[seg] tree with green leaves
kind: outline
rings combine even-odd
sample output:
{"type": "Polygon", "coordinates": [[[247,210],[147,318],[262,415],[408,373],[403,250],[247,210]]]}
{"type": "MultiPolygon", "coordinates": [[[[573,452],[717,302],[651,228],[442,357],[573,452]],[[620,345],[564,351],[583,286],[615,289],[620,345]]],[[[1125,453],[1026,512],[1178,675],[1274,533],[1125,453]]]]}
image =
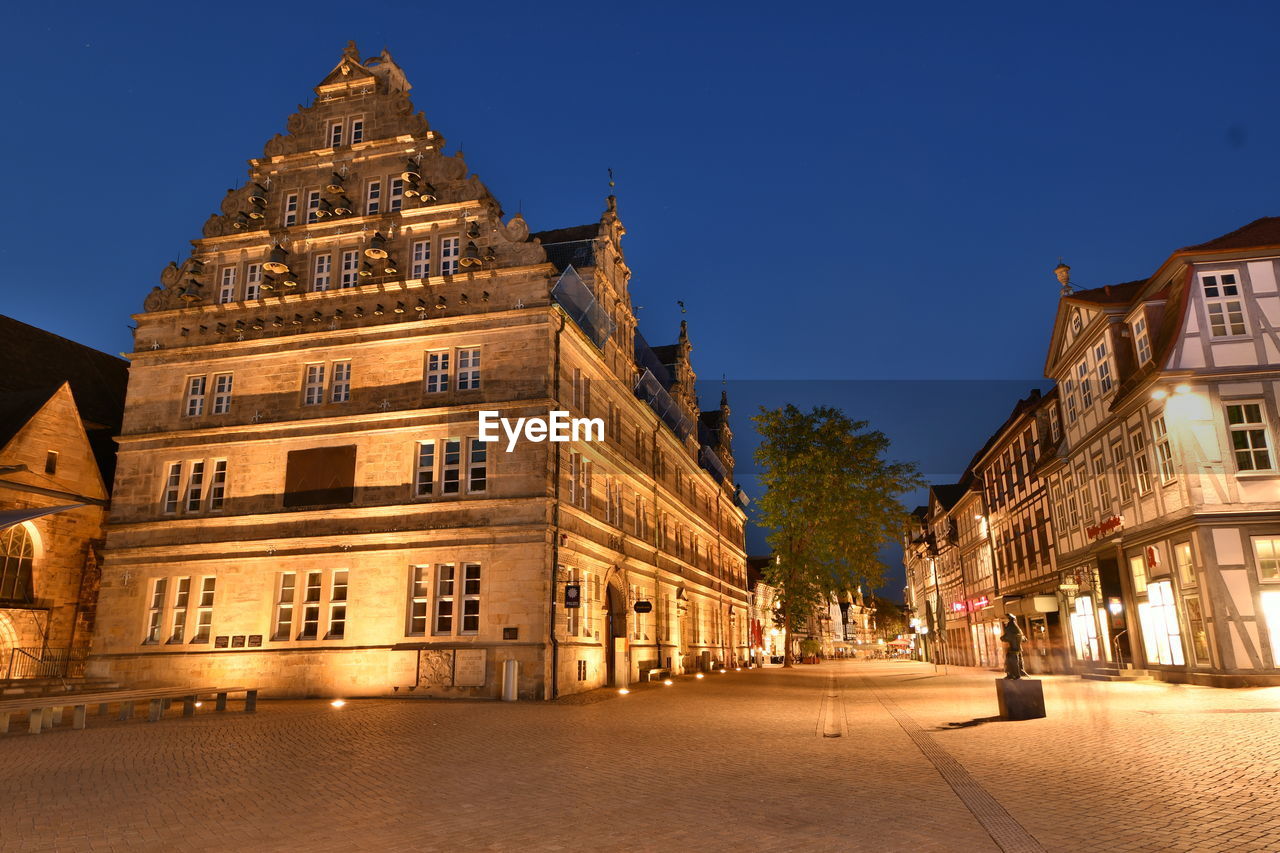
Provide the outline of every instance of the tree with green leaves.
{"type": "Polygon", "coordinates": [[[897,496],[924,484],[914,463],[888,462],[883,458],[890,442],[883,433],[870,429],[868,421],[853,421],[837,408],[817,407],[807,413],[790,404],[777,409],[764,408],[753,418],[762,440],[754,455],[765,494],[756,502],[757,522],[769,530],[768,540],[775,558],[765,572],[765,580],[776,589],[788,640],[783,665],[792,666],[791,640],[796,625],[815,612],[834,593],[865,583],[871,589],[882,583],[882,565],[876,554],[885,543],[896,541],[907,515],[897,496]]]}

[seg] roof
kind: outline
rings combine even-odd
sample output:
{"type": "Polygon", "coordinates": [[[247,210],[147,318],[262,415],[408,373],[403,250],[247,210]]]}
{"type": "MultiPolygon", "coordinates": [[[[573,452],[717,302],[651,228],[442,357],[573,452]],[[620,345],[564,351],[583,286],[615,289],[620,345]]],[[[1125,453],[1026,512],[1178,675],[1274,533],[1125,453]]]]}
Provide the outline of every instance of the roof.
{"type": "Polygon", "coordinates": [[[1111,305],[1128,304],[1137,294],[1141,287],[1147,283],[1148,279],[1143,279],[1073,292],[1066,297],[1071,300],[1100,305],[1111,305]]]}
{"type": "Polygon", "coordinates": [[[595,240],[599,232],[599,224],[591,224],[534,233],[530,236],[540,239],[549,261],[560,271],[572,266],[578,269],[595,266],[595,240]]]}
{"type": "Polygon", "coordinates": [[[1261,217],[1233,231],[1203,243],[1182,248],[1178,252],[1196,252],[1241,249],[1280,244],[1280,217],[1261,217]]]}
{"type": "Polygon", "coordinates": [[[69,382],[79,410],[87,428],[108,428],[118,433],[122,420],[129,365],[123,360],[0,314],[0,358],[7,368],[0,372],[0,392],[29,391],[45,391],[45,401],[65,382],[69,382]]]}
{"type": "Polygon", "coordinates": [[[41,389],[30,389],[19,391],[0,391],[0,447],[5,446],[31,419],[52,396],[54,392],[47,392],[41,389]]]}
{"type": "Polygon", "coordinates": [[[651,347],[652,351],[663,364],[669,366],[674,365],[677,361],[679,350],[679,345],[662,345],[651,347]]]}
{"type": "Polygon", "coordinates": [[[943,508],[949,510],[961,499],[968,490],[970,485],[966,482],[951,484],[940,484],[931,486],[930,490],[943,508]]]}

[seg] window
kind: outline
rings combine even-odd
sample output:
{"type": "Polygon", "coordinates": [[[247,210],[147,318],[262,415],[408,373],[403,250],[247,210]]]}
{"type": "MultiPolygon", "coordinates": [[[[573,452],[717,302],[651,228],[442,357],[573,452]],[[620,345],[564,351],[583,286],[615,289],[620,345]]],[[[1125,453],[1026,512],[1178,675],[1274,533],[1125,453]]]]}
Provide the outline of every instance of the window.
{"type": "Polygon", "coordinates": [[[460,493],[461,440],[456,438],[444,439],[443,447],[441,473],[442,494],[455,494],[460,493]]]}
{"type": "Polygon", "coordinates": [[[325,364],[311,364],[306,366],[304,385],[304,405],[317,405],[323,402],[325,385],[325,364]]]}
{"type": "MultiPolygon", "coordinates": [[[[643,615],[637,612],[633,616],[633,621],[632,640],[641,640],[644,638],[643,623],[642,625],[643,615]]],[[[629,587],[631,603],[638,602],[641,598],[640,588],[633,584],[629,587]]]]}
{"type": "Polygon", "coordinates": [[[1152,489],[1148,458],[1146,452],[1145,438],[1141,430],[1135,430],[1130,436],[1133,458],[1136,485],[1139,496],[1147,493],[1152,489]]]}
{"type": "Polygon", "coordinates": [[[212,409],[212,414],[228,414],[231,405],[233,380],[232,374],[218,374],[214,377],[214,393],[212,409]]]}
{"type": "Polygon", "coordinates": [[[1148,661],[1163,665],[1184,665],[1184,659],[1180,629],[1175,605],[1169,580],[1151,583],[1148,592],[1148,601],[1138,603],[1139,615],[1148,661]]]}
{"type": "Polygon", "coordinates": [[[1201,275],[1209,322],[1211,337],[1241,336],[1247,334],[1238,280],[1235,273],[1215,273],[1201,275]]]}
{"type": "Polygon", "coordinates": [[[312,291],[328,291],[331,285],[332,254],[324,253],[315,256],[312,286],[312,291]]]}
{"type": "Polygon", "coordinates": [[[342,639],[345,634],[348,570],[344,569],[337,569],[332,572],[330,592],[329,617],[329,625],[326,639],[342,639]]]}
{"type": "Polygon", "coordinates": [[[1141,595],[1145,593],[1147,588],[1147,574],[1145,557],[1142,553],[1129,558],[1130,569],[1133,580],[1135,595],[1141,595]]]}
{"type": "Polygon", "coordinates": [[[277,585],[275,624],[272,639],[278,641],[291,639],[294,614],[294,605],[296,589],[296,573],[292,572],[280,573],[277,585]]]}
{"type": "Polygon", "coordinates": [[[342,144],[343,134],[343,122],[339,120],[331,123],[329,130],[329,147],[337,147],[342,144]]]}
{"type": "Polygon", "coordinates": [[[333,362],[330,395],[330,401],[338,403],[350,401],[351,379],[351,363],[347,361],[333,362]]]}
{"type": "Polygon", "coordinates": [[[452,634],[453,628],[455,573],[455,566],[451,564],[442,564],[437,566],[435,621],[433,633],[438,634],[452,634]]]}
{"type": "Polygon", "coordinates": [[[468,493],[482,493],[486,491],[487,485],[487,443],[476,439],[470,439],[470,456],[468,474],[468,493]]]}
{"type": "Polygon", "coordinates": [[[1184,600],[1192,649],[1197,664],[1206,664],[1210,662],[1210,654],[1205,621],[1199,597],[1191,596],[1184,600]]]}
{"type": "Polygon", "coordinates": [[[0,531],[0,601],[15,603],[31,603],[33,599],[33,577],[34,543],[30,533],[24,524],[17,524],[0,531]]]}
{"type": "Polygon", "coordinates": [[[392,211],[402,210],[403,202],[404,180],[399,178],[393,178],[390,182],[390,190],[388,202],[388,209],[392,211]]]}
{"type": "Polygon", "coordinates": [[[460,237],[446,237],[441,239],[440,244],[441,275],[454,275],[458,270],[460,247],[460,237]]]}
{"type": "Polygon", "coordinates": [[[369,182],[366,195],[366,215],[372,215],[377,214],[380,209],[382,188],[381,190],[381,181],[375,180],[369,182]]]}
{"type": "Polygon", "coordinates": [[[1193,586],[1197,583],[1191,543],[1189,541],[1174,544],[1174,552],[1175,562],[1180,583],[1184,587],[1193,586]]]}
{"type": "Polygon", "coordinates": [[[312,223],[319,220],[321,194],[319,190],[313,190],[308,193],[307,200],[307,222],[312,223]]]}
{"type": "Polygon", "coordinates": [[[480,388],[480,348],[470,348],[457,350],[457,382],[456,386],[458,390],[472,390],[480,388]]]}
{"type": "Polygon", "coordinates": [[[203,415],[204,411],[207,382],[204,376],[190,377],[188,381],[185,411],[186,415],[190,417],[203,415]]]}
{"type": "Polygon", "coordinates": [[[1280,581],[1280,537],[1260,537],[1252,539],[1258,573],[1260,581],[1280,581]]]}
{"type": "Polygon", "coordinates": [[[211,632],[212,616],[215,594],[216,577],[205,577],[202,582],[198,604],[195,634],[192,638],[191,643],[205,643],[209,642],[211,632]]]}
{"type": "Polygon", "coordinates": [[[1153,444],[1155,448],[1161,482],[1163,484],[1167,484],[1175,479],[1176,473],[1164,415],[1153,418],[1152,425],[1153,444]]]}
{"type": "Polygon", "coordinates": [[[1124,504],[1132,500],[1129,470],[1124,457],[1124,448],[1122,440],[1117,439],[1110,444],[1113,466],[1117,479],[1119,503],[1124,504]]]}
{"type": "Polygon", "coordinates": [[[246,270],[246,285],[245,300],[255,300],[259,298],[262,279],[262,268],[260,263],[252,263],[247,265],[246,270]]]}
{"type": "Polygon", "coordinates": [[[200,511],[203,495],[204,461],[197,461],[192,463],[191,471],[188,481],[186,505],[187,512],[196,512],[200,511]]]}
{"type": "Polygon", "coordinates": [[[448,390],[449,386],[450,364],[450,352],[446,350],[428,352],[426,356],[426,369],[425,390],[429,393],[443,392],[448,390]]]}
{"type": "Polygon", "coordinates": [[[1059,412],[1056,405],[1050,405],[1048,410],[1049,430],[1051,441],[1056,444],[1060,439],[1061,435],[1061,426],[1059,412]]]}
{"type": "Polygon", "coordinates": [[[182,577],[177,579],[171,625],[169,643],[180,643],[184,641],[190,597],[190,577],[182,577]]]}
{"type": "Polygon", "coordinates": [[[1092,405],[1092,388],[1087,361],[1083,360],[1077,366],[1077,376],[1082,407],[1086,409],[1092,405]]]}
{"type": "Polygon", "coordinates": [[[311,571],[307,573],[302,615],[302,627],[298,636],[298,640],[314,640],[318,638],[318,633],[321,603],[322,571],[311,571]]]}
{"type": "Polygon", "coordinates": [[[163,513],[172,514],[177,512],[179,498],[182,467],[182,463],[170,463],[162,497],[163,513]]]}
{"type": "Polygon", "coordinates": [[[422,636],[426,634],[428,607],[429,566],[412,566],[411,571],[411,579],[407,634],[413,636],[422,636]]]}
{"type": "Polygon", "coordinates": [[[354,145],[362,142],[364,138],[364,122],[362,117],[358,118],[353,118],[350,123],[350,137],[349,135],[350,144],[354,145]]]}
{"type": "Polygon", "coordinates": [[[430,496],[433,492],[434,482],[435,452],[435,442],[431,440],[419,442],[417,457],[415,485],[415,496],[420,497],[430,496]]]}
{"type": "Polygon", "coordinates": [[[1096,455],[1092,460],[1094,475],[1095,487],[1097,491],[1099,503],[1099,511],[1104,515],[1110,512],[1112,504],[1106,464],[1103,455],[1096,455]]]}
{"type": "Polygon", "coordinates": [[[340,286],[344,289],[355,287],[359,284],[359,252],[355,250],[347,250],[342,252],[342,261],[340,286]]]}
{"type": "Polygon", "coordinates": [[[1232,448],[1238,471],[1265,471],[1273,468],[1261,401],[1226,405],[1228,429],[1232,448]]]}
{"type": "Polygon", "coordinates": [[[1072,313],[1070,321],[1072,335],[1078,335],[1082,329],[1083,325],[1081,316],[1079,311],[1077,310],[1072,313]]]}
{"type": "Polygon", "coordinates": [[[1068,471],[1064,478],[1064,490],[1066,498],[1068,512],[1067,517],[1071,528],[1079,527],[1080,521],[1079,504],[1075,489],[1075,484],[1073,475],[1068,471]]]}
{"type": "Polygon", "coordinates": [[[1096,345],[1095,352],[1096,376],[1098,381],[1099,395],[1105,395],[1110,391],[1113,385],[1109,355],[1106,340],[1096,345]]]}
{"type": "Polygon", "coordinates": [[[479,632],[480,619],[481,565],[473,563],[464,565],[462,613],[462,619],[460,633],[465,634],[474,634],[479,632]]]}
{"type": "Polygon", "coordinates": [[[431,240],[419,240],[412,243],[411,252],[411,278],[418,279],[424,279],[430,277],[430,250],[431,240]]]}
{"type": "Polygon", "coordinates": [[[157,578],[152,581],[152,592],[149,604],[148,615],[148,628],[144,643],[154,644],[159,643],[162,629],[163,614],[167,589],[167,578],[157,578]]]}
{"type": "Polygon", "coordinates": [[[286,196],[284,206],[284,226],[291,226],[296,225],[298,220],[298,211],[299,197],[297,193],[291,193],[286,196]]]}
{"type": "Polygon", "coordinates": [[[218,301],[220,303],[230,303],[235,301],[236,289],[236,280],[237,268],[233,266],[222,267],[220,278],[220,283],[218,301]]]}
{"type": "Polygon", "coordinates": [[[1078,417],[1078,409],[1077,398],[1075,392],[1075,382],[1071,379],[1066,379],[1063,388],[1063,398],[1066,404],[1067,418],[1069,424],[1074,424],[1078,417]]]}
{"type": "Polygon", "coordinates": [[[46,475],[56,475],[59,456],[58,452],[50,450],[46,452],[44,471],[46,475]]]}
{"type": "Polygon", "coordinates": [[[1095,517],[1094,497],[1087,468],[1082,462],[1076,469],[1077,474],[1076,480],[1079,484],[1081,494],[1084,519],[1088,522],[1095,517]]]}
{"type": "Polygon", "coordinates": [[[1132,324],[1132,331],[1138,362],[1140,366],[1151,360],[1152,354],[1146,318],[1141,317],[1132,324]]]}
{"type": "Polygon", "coordinates": [[[309,506],[332,506],[349,504],[355,499],[356,445],[340,445],[289,451],[286,456],[284,507],[309,506]]]}

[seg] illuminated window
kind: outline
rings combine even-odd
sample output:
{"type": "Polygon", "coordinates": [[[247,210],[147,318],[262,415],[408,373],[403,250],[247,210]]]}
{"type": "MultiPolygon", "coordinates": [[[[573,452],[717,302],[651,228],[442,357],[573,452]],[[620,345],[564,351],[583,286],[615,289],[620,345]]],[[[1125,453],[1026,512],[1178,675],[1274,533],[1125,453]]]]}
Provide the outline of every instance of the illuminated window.
{"type": "Polygon", "coordinates": [[[303,394],[303,405],[318,405],[324,401],[325,378],[325,364],[311,364],[306,366],[303,394]]]}
{"type": "Polygon", "coordinates": [[[189,377],[188,382],[185,409],[185,414],[189,417],[203,415],[204,411],[207,382],[205,376],[189,377]]]}
{"type": "Polygon", "coordinates": [[[1136,430],[1130,434],[1136,486],[1139,496],[1148,493],[1152,487],[1145,438],[1144,434],[1140,430],[1136,430]]]}
{"type": "Polygon", "coordinates": [[[214,391],[212,407],[212,414],[226,414],[229,410],[231,405],[233,380],[232,374],[218,374],[213,377],[214,381],[214,391]]]}
{"type": "Polygon", "coordinates": [[[317,254],[314,259],[312,286],[312,291],[326,291],[330,289],[332,278],[331,272],[332,268],[332,254],[317,254]]]}
{"type": "Polygon", "coordinates": [[[455,578],[455,566],[451,564],[439,564],[437,568],[435,619],[433,633],[438,634],[452,634],[453,630],[455,578]]]}
{"type": "Polygon", "coordinates": [[[450,367],[450,350],[441,350],[426,353],[425,391],[429,393],[445,392],[449,389],[450,367]]]}
{"type": "Polygon", "coordinates": [[[347,361],[333,362],[332,369],[330,391],[330,401],[337,403],[350,401],[351,381],[351,363],[347,361]]]}
{"type": "Polygon", "coordinates": [[[440,243],[441,275],[453,275],[458,271],[460,248],[460,237],[446,237],[441,239],[440,243]]]}
{"type": "Polygon", "coordinates": [[[273,640],[289,640],[292,636],[296,588],[296,572],[286,572],[279,575],[277,586],[275,621],[273,640]]]}
{"type": "Polygon", "coordinates": [[[470,439],[470,447],[468,473],[468,493],[484,493],[487,488],[487,443],[476,439],[470,439]]]}
{"type": "Polygon", "coordinates": [[[1142,316],[1132,324],[1132,333],[1135,345],[1139,366],[1151,360],[1152,354],[1146,318],[1142,316]]]}
{"type": "Polygon", "coordinates": [[[1259,579],[1263,581],[1280,581],[1280,538],[1274,537],[1257,537],[1252,540],[1254,549],[1259,579]]]}
{"type": "Polygon", "coordinates": [[[167,578],[158,578],[153,580],[148,612],[148,628],[144,643],[151,644],[159,643],[162,630],[163,617],[167,588],[167,578]]]}
{"type": "Polygon", "coordinates": [[[1161,415],[1152,420],[1152,434],[1158,465],[1161,483],[1167,484],[1175,479],[1176,475],[1165,418],[1161,415]]]}
{"type": "Polygon", "coordinates": [[[187,577],[179,577],[177,581],[172,615],[169,643],[182,643],[184,640],[187,621],[187,615],[190,602],[190,587],[191,579],[187,577]]]}
{"type": "Polygon", "coordinates": [[[1191,542],[1181,542],[1174,545],[1173,551],[1178,575],[1181,585],[1185,587],[1196,585],[1196,577],[1191,542]]]}
{"type": "Polygon", "coordinates": [[[441,494],[458,494],[460,490],[460,476],[462,449],[462,441],[457,438],[444,439],[441,462],[441,494]]]}
{"type": "Polygon", "coordinates": [[[1246,327],[1238,280],[1235,273],[1202,274],[1201,279],[1209,321],[1211,337],[1220,337],[1241,336],[1246,334],[1246,327]]]}
{"type": "Polygon", "coordinates": [[[211,632],[212,614],[214,603],[216,579],[212,577],[204,577],[202,583],[198,603],[196,618],[196,628],[191,643],[205,643],[209,642],[211,632]]]}
{"type": "Polygon", "coordinates": [[[246,285],[245,300],[255,300],[259,298],[262,279],[262,268],[260,263],[252,263],[247,265],[246,270],[246,285]]]}
{"type": "Polygon", "coordinates": [[[1233,454],[1239,471],[1267,471],[1273,468],[1266,426],[1261,401],[1226,405],[1227,420],[1233,454]]]}
{"type": "Polygon", "coordinates": [[[1210,662],[1210,651],[1205,619],[1199,597],[1192,596],[1184,599],[1185,609],[1193,654],[1197,663],[1206,664],[1210,662]]]}
{"type": "Polygon", "coordinates": [[[218,301],[220,303],[230,303],[235,301],[237,268],[233,266],[222,267],[220,278],[220,283],[218,301]]]}
{"type": "Polygon", "coordinates": [[[332,572],[330,589],[329,622],[326,639],[344,639],[347,611],[347,595],[348,569],[337,569],[332,572]]]}
{"type": "Polygon", "coordinates": [[[1169,581],[1152,582],[1148,589],[1148,601],[1138,603],[1139,617],[1148,661],[1162,665],[1184,665],[1184,657],[1177,611],[1169,581]]]}
{"type": "Polygon", "coordinates": [[[1145,593],[1147,588],[1147,573],[1145,556],[1141,554],[1129,557],[1130,569],[1133,581],[1135,595],[1140,595],[1145,593]]]}
{"type": "Polygon", "coordinates": [[[434,483],[435,453],[435,442],[431,440],[419,442],[417,453],[415,487],[415,495],[419,497],[429,496],[433,493],[434,483]]]}
{"type": "Polygon", "coordinates": [[[422,636],[426,634],[428,614],[429,579],[430,567],[421,565],[411,567],[408,621],[406,634],[412,636],[422,636]]]}
{"type": "Polygon", "coordinates": [[[480,388],[480,348],[469,348],[467,349],[458,349],[456,354],[457,364],[457,381],[456,386],[458,390],[474,390],[480,388]]]}
{"type": "Polygon", "coordinates": [[[464,566],[463,585],[462,618],[460,629],[460,634],[474,634],[479,632],[480,619],[481,565],[471,563],[464,566]]]}

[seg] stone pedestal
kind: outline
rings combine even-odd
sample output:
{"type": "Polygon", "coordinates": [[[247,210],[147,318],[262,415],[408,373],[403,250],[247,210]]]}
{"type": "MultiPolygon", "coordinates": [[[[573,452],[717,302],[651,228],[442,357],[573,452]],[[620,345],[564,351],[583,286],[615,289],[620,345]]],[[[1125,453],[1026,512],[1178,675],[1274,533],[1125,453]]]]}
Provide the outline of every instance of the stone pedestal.
{"type": "Polygon", "coordinates": [[[1026,678],[1018,679],[999,678],[995,679],[1000,718],[1004,720],[1022,720],[1044,718],[1046,714],[1041,681],[1026,678]]]}

